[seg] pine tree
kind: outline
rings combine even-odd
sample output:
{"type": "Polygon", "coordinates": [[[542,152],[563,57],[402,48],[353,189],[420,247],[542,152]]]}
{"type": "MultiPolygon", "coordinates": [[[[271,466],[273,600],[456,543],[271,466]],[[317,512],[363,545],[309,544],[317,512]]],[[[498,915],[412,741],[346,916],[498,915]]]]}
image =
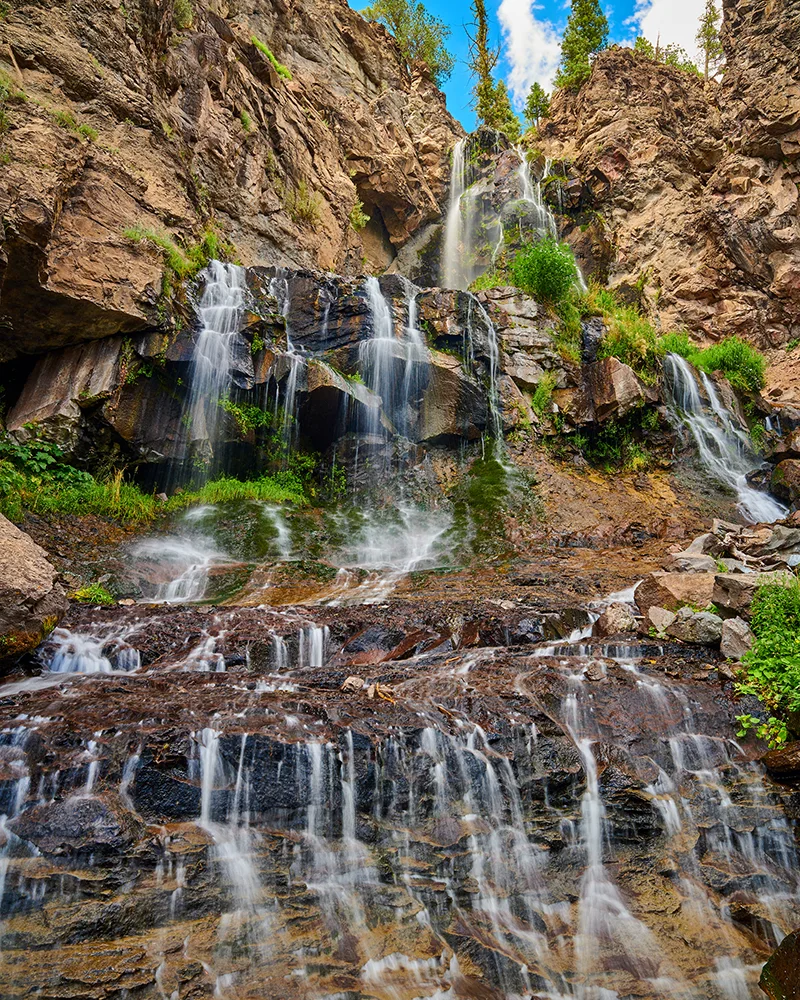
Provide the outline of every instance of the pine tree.
{"type": "Polygon", "coordinates": [[[489,45],[488,19],[486,11],[485,0],[473,0],[471,7],[474,17],[474,35],[467,31],[470,47],[469,67],[475,80],[473,91],[476,116],[479,122],[506,134],[513,143],[520,138],[521,128],[519,120],[513,111],[506,86],[502,80],[495,83],[493,73],[499,58],[499,48],[489,45]]]}
{"type": "Polygon", "coordinates": [[[550,99],[543,87],[538,82],[534,82],[530,89],[526,102],[524,113],[526,119],[530,125],[538,127],[540,120],[548,115],[550,99]]]}
{"type": "Polygon", "coordinates": [[[589,77],[591,70],[591,57],[605,47],[609,31],[608,22],[598,0],[573,0],[571,10],[562,40],[561,61],[556,77],[556,85],[561,88],[577,89],[589,77]]]}
{"type": "Polygon", "coordinates": [[[720,15],[715,0],[706,0],[705,8],[701,17],[696,37],[696,41],[704,57],[704,75],[706,80],[716,73],[722,62],[724,53],[719,35],[719,26],[720,15]]]}
{"type": "Polygon", "coordinates": [[[450,76],[455,64],[455,59],[447,49],[445,43],[450,34],[450,29],[442,22],[428,12],[423,3],[414,3],[410,0],[375,0],[372,4],[361,12],[363,16],[383,24],[395,38],[399,47],[408,63],[421,62],[426,66],[433,81],[439,86],[450,76]]]}

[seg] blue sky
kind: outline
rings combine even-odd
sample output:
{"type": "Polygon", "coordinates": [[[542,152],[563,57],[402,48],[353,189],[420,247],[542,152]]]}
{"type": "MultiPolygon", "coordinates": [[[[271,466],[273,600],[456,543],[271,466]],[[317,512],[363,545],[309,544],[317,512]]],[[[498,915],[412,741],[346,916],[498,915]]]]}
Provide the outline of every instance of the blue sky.
{"type": "MultiPolygon", "coordinates": [[[[497,71],[507,82],[517,110],[521,111],[524,97],[533,81],[537,80],[549,90],[558,60],[561,35],[569,13],[569,0],[486,0],[491,19],[492,39],[501,45],[501,60],[497,71]]],[[[654,42],[659,35],[663,43],[681,44],[692,57],[696,56],[694,36],[704,0],[600,0],[610,24],[610,42],[630,43],[637,34],[643,34],[654,42]]],[[[467,68],[468,48],[463,25],[471,20],[469,0],[424,0],[426,8],[452,28],[448,46],[458,60],[456,68],[444,88],[450,112],[470,131],[476,125],[470,105],[471,82],[467,68]]],[[[359,9],[365,4],[350,0],[351,5],[359,9]]]]}

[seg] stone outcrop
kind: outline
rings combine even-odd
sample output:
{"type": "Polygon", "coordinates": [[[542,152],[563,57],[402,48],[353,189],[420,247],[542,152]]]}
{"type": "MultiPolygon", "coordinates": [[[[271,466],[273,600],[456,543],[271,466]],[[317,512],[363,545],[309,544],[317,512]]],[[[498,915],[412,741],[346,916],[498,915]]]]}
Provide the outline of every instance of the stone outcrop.
{"type": "Polygon", "coordinates": [[[702,609],[711,603],[714,590],[715,575],[710,573],[679,573],[655,572],[648,575],[636,589],[635,598],[637,606],[643,615],[647,615],[650,608],[655,606],[670,611],[675,611],[687,605],[692,605],[702,609]]]}
{"type": "Polygon", "coordinates": [[[624,633],[635,632],[638,624],[629,607],[622,604],[611,604],[603,613],[594,625],[593,635],[601,638],[624,633]]]}
{"type": "Polygon", "coordinates": [[[665,329],[685,327],[697,335],[714,338],[734,332],[763,345],[783,343],[800,333],[800,234],[797,154],[800,140],[800,95],[798,65],[800,26],[792,0],[740,2],[724,0],[726,70],[721,85],[657,63],[628,49],[614,48],[597,56],[590,79],[577,94],[556,91],[549,117],[536,142],[557,164],[548,188],[554,208],[561,206],[567,235],[590,273],[610,276],[612,284],[637,294],[636,282],[644,283],[643,301],[665,329]]]}
{"type": "Polygon", "coordinates": [[[247,9],[194,7],[191,26],[183,27],[169,0],[136,0],[126,5],[99,5],[93,0],[43,5],[32,1],[14,5],[0,23],[0,66],[9,96],[2,105],[9,124],[3,137],[2,242],[0,249],[0,305],[5,329],[0,359],[157,326],[164,256],[151,242],[138,243],[124,237],[124,229],[137,226],[190,246],[212,222],[246,263],[288,263],[348,271],[385,268],[417,229],[438,217],[449,177],[448,153],[462,130],[446,111],[443,97],[425,76],[408,69],[393,39],[378,25],[369,23],[342,0],[305,0],[289,7],[267,0],[247,9]],[[291,72],[291,80],[279,74],[254,39],[266,45],[291,72]],[[370,222],[357,231],[349,217],[359,201],[370,222]]]}
{"type": "Polygon", "coordinates": [[[0,661],[35,648],[56,625],[67,609],[68,604],[63,590],[56,580],[56,571],[50,563],[44,550],[34,543],[30,537],[0,515],[0,661]]]}
{"type": "Polygon", "coordinates": [[[758,588],[764,585],[772,585],[791,586],[796,579],[793,573],[788,571],[767,573],[733,573],[717,574],[713,579],[713,588],[712,601],[719,608],[747,617],[752,600],[758,588]]]}
{"type": "Polygon", "coordinates": [[[666,627],[666,634],[680,641],[695,644],[704,644],[713,645],[720,642],[723,626],[723,620],[718,616],[712,613],[703,611],[695,612],[689,607],[682,607],[677,611],[674,621],[666,627]]]}
{"type": "Polygon", "coordinates": [[[796,509],[800,495],[800,460],[792,458],[782,460],[774,467],[770,481],[770,489],[777,496],[791,505],[792,509],[796,509]]]}

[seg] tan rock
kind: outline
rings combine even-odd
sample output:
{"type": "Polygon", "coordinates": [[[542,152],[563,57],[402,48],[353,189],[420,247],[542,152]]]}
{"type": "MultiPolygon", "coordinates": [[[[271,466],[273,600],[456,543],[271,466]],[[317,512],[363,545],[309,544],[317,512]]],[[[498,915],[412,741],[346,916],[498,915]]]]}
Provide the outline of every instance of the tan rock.
{"type": "Polygon", "coordinates": [[[740,661],[746,652],[751,649],[755,640],[755,636],[745,621],[738,617],[724,620],[722,628],[720,648],[721,654],[731,660],[740,661]]]}
{"type": "Polygon", "coordinates": [[[585,378],[593,404],[597,421],[602,422],[609,419],[616,419],[623,416],[631,410],[647,402],[655,402],[658,397],[656,392],[641,381],[632,369],[615,358],[609,356],[586,367],[585,378]]]}
{"type": "Polygon", "coordinates": [[[594,635],[602,638],[621,633],[636,632],[638,625],[637,620],[626,605],[618,604],[611,604],[596,621],[593,630],[594,635]]]}
{"type": "Polygon", "coordinates": [[[63,590],[56,580],[57,574],[47,557],[47,553],[26,534],[0,515],[0,660],[34,649],[55,626],[69,606],[63,590]]]}
{"type": "Polygon", "coordinates": [[[664,608],[656,606],[651,606],[647,612],[647,618],[658,633],[665,633],[667,628],[675,621],[676,616],[675,612],[670,611],[664,608]]]}
{"type": "Polygon", "coordinates": [[[648,575],[639,586],[635,593],[636,603],[642,613],[646,615],[653,606],[675,611],[689,604],[702,609],[711,603],[714,587],[715,575],[711,573],[687,573],[655,572],[648,575]]]}
{"type": "Polygon", "coordinates": [[[796,579],[793,573],[785,571],[762,573],[735,573],[717,574],[714,578],[713,592],[711,600],[718,608],[748,616],[750,605],[757,589],[764,584],[775,584],[785,586],[791,586],[796,579]]]}

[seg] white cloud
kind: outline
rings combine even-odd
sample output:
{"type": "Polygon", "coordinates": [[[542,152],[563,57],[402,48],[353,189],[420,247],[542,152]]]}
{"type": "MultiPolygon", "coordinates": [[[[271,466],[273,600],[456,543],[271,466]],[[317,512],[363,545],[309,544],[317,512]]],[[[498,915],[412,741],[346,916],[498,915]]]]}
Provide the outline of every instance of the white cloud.
{"type": "Polygon", "coordinates": [[[697,57],[697,45],[695,40],[699,19],[705,5],[703,0],[638,0],[636,10],[631,20],[638,34],[642,35],[655,44],[659,36],[662,46],[672,43],[681,46],[692,59],[697,57]]]}
{"type": "Polygon", "coordinates": [[[514,103],[518,110],[522,110],[531,86],[536,80],[547,90],[551,89],[553,80],[560,56],[560,36],[550,22],[538,20],[534,15],[532,0],[502,0],[497,14],[502,25],[505,58],[511,68],[506,81],[514,103]]]}

